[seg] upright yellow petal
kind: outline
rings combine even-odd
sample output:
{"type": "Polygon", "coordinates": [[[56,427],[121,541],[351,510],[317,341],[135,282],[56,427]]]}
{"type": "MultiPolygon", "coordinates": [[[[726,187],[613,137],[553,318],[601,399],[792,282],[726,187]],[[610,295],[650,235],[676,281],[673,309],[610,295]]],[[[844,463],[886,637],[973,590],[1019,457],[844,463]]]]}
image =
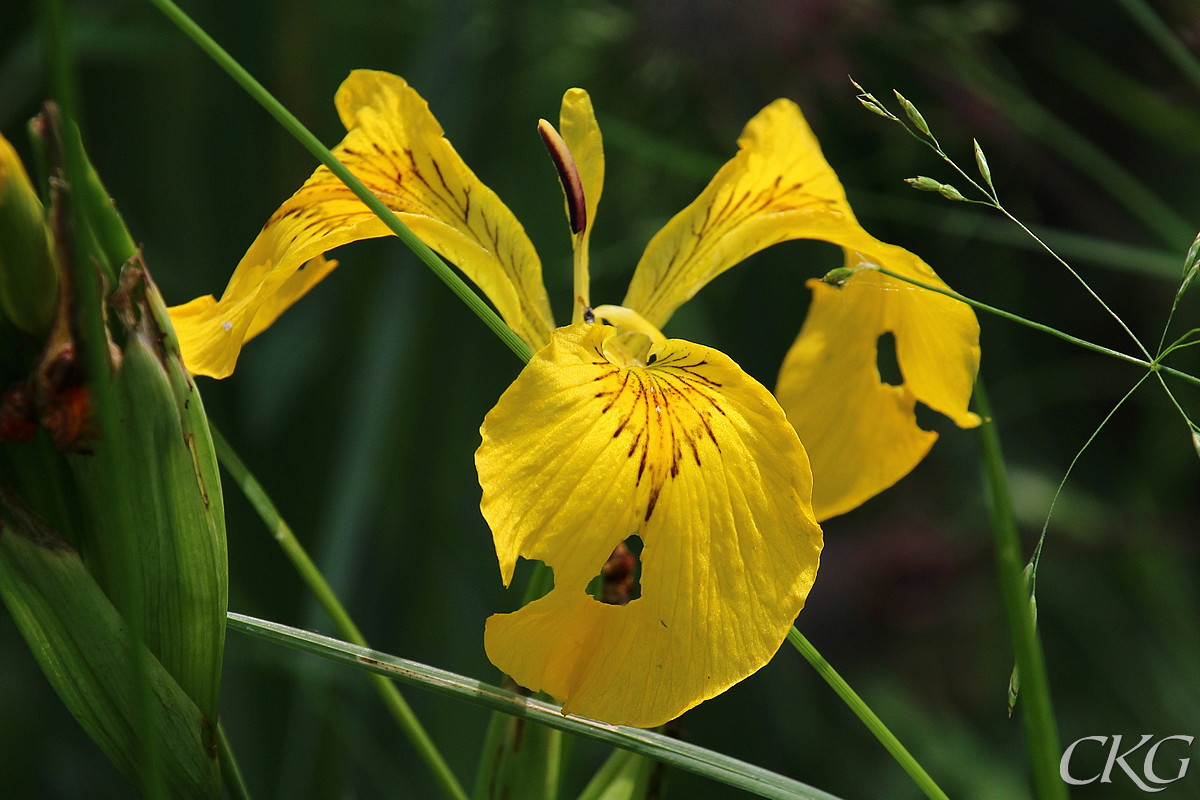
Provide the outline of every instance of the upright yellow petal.
{"type": "Polygon", "coordinates": [[[713,278],[756,252],[777,243],[798,238],[825,238],[826,230],[858,227],[836,175],[824,159],[817,141],[795,103],[780,98],[751,118],[738,141],[739,153],[725,164],[696,200],[668,222],[651,241],[638,264],[623,305],[634,309],[655,325],[662,328],[674,311],[713,278]]]}
{"type": "Polygon", "coordinates": [[[581,322],[584,308],[590,305],[589,242],[603,188],[605,167],[602,138],[589,95],[583,89],[573,88],[564,93],[560,114],[561,134],[574,160],[583,190],[586,213],[586,224],[582,231],[573,237],[575,272],[575,293],[572,322],[581,322]]]}
{"type": "Polygon", "coordinates": [[[614,723],[653,726],[668,720],[755,672],[775,654],[814,581],[822,537],[810,509],[811,476],[803,447],[773,397],[724,354],[680,340],[665,340],[651,349],[646,365],[613,363],[605,355],[618,328],[586,323],[559,329],[516,379],[484,421],[476,462],[483,490],[482,511],[493,531],[502,577],[507,585],[519,557],[542,560],[554,569],[554,589],[515,613],[492,616],[486,627],[485,646],[491,661],[527,688],[545,691],[564,702],[564,710],[614,723]],[[641,596],[624,605],[607,605],[592,598],[585,589],[617,545],[635,533],[641,539],[641,596]]]}
{"type": "MultiPolygon", "coordinates": [[[[333,152],[423,240],[455,265],[486,294],[509,325],[527,342],[537,348],[545,343],[553,322],[541,276],[541,264],[522,226],[500,199],[471,172],[451,145],[423,99],[402,78],[383,72],[360,70],[352,72],[337,93],[336,106],[349,132],[333,152]]],[[[221,299],[201,298],[172,310],[186,362],[193,372],[221,377],[231,372],[244,339],[260,330],[328,272],[329,262],[315,262],[316,270],[299,280],[294,276],[307,262],[345,243],[388,235],[388,229],[327,169],[322,167],[274,214],[239,265],[221,299]]]]}
{"type": "MultiPolygon", "coordinates": [[[[808,282],[814,296],[805,324],[782,365],[776,395],[808,451],[814,476],[813,506],[818,520],[846,512],[900,480],[925,456],[938,434],[919,428],[914,411],[917,400],[951,418],[959,427],[975,427],[980,419],[967,409],[980,358],[978,322],[971,308],[960,302],[868,269],[861,269],[839,287],[815,279],[808,282]],[[878,371],[878,340],[885,333],[892,333],[903,383],[894,386],[883,382],[878,371]]],[[[839,237],[846,250],[846,266],[880,265],[931,285],[946,287],[931,268],[907,250],[877,241],[864,232],[839,237]]]]}

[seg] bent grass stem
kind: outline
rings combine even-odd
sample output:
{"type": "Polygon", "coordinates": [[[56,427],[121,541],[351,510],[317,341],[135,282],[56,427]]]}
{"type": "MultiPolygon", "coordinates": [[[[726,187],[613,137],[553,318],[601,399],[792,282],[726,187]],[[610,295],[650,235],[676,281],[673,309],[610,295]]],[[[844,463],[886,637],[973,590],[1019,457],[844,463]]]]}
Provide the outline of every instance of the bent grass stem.
{"type": "Polygon", "coordinates": [[[965,296],[953,290],[937,287],[879,266],[872,266],[871,268],[896,279],[920,288],[950,297],[972,307],[995,315],[1016,323],[1042,332],[1084,348],[1128,363],[1140,366],[1151,372],[1159,372],[1171,375],[1200,387],[1200,378],[1160,363],[1155,360],[1148,360],[1117,351],[1071,335],[1047,325],[1031,320],[965,296]]]}
{"type": "MultiPolygon", "coordinates": [[[[367,647],[367,642],[330,586],[280,514],[263,488],[220,432],[210,425],[213,441],[220,462],[241,489],[315,598],[329,616],[341,636],[355,645],[367,647]]],[[[452,800],[467,800],[468,796],[422,725],[393,682],[380,675],[372,674],[369,678],[386,707],[432,773],[444,796],[452,800]]]]}
{"type": "Polygon", "coordinates": [[[314,157],[339,179],[482,321],[523,363],[529,361],[532,355],[530,348],[496,313],[441,257],[422,241],[369,189],[343,164],[276,98],[182,10],[170,0],[147,0],[157,8],[220,67],[314,157]]]}
{"type": "Polygon", "coordinates": [[[873,734],[930,800],[949,800],[944,792],[873,711],[798,629],[793,626],[787,634],[787,639],[873,734]]]}

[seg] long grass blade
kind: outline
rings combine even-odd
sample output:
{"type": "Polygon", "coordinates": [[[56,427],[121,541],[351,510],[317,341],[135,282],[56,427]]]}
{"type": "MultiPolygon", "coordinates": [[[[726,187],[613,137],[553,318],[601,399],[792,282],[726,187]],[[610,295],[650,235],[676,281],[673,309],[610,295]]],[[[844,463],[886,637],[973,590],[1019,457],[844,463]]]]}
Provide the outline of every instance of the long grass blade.
{"type": "Polygon", "coordinates": [[[710,750],[645,730],[608,724],[562,713],[560,706],[527,697],[460,675],[292,627],[231,612],[228,616],[228,629],[345,664],[438,693],[631,751],[724,784],[762,797],[783,800],[838,800],[835,796],[800,782],[710,750]]]}

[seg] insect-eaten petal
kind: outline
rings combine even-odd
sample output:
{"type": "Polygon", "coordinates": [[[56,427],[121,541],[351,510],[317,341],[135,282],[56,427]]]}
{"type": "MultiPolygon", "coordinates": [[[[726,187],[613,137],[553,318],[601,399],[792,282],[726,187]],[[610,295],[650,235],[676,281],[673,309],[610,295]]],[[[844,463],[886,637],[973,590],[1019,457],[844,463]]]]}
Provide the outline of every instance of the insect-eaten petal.
{"type": "Polygon", "coordinates": [[[771,394],[719,351],[680,340],[665,340],[643,366],[613,364],[603,353],[618,328],[583,322],[556,331],[485,418],[476,462],[483,491],[481,510],[492,529],[503,580],[509,583],[519,557],[541,560],[554,570],[554,586],[549,594],[513,613],[492,616],[486,625],[485,646],[491,661],[526,688],[546,692],[563,702],[565,711],[610,722],[648,727],[662,724],[763,667],[782,643],[816,576],[822,538],[810,508],[811,476],[803,446],[771,394]],[[640,596],[625,605],[608,605],[590,597],[586,589],[617,545],[634,534],[641,540],[640,596]]]}
{"type": "Polygon", "coordinates": [[[938,434],[919,428],[914,410],[918,401],[950,418],[960,427],[974,427],[981,420],[967,409],[980,359],[978,322],[971,308],[958,301],[861,266],[875,264],[938,287],[946,286],[923,261],[900,247],[884,244],[862,232],[842,238],[848,268],[855,270],[839,287],[810,279],[813,300],[802,330],[786,356],[780,372],[776,395],[805,445],[815,477],[813,506],[820,520],[849,511],[904,477],[928,452],[938,434]],[[894,337],[895,357],[903,380],[895,385],[885,382],[879,373],[879,337],[889,333],[894,337]]]}

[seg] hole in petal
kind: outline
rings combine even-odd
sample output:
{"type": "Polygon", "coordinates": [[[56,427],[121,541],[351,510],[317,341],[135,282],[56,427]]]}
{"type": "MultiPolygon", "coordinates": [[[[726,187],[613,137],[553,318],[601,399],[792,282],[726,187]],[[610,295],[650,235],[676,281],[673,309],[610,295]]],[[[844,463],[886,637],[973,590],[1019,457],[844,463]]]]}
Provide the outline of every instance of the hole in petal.
{"type": "Polygon", "coordinates": [[[529,568],[521,568],[527,576],[529,582],[526,587],[527,599],[531,602],[548,594],[554,588],[554,570],[541,560],[519,557],[519,564],[527,564],[529,568]]]}
{"type": "Polygon", "coordinates": [[[599,574],[588,583],[588,592],[604,603],[612,605],[625,605],[640,597],[640,584],[642,540],[635,534],[618,544],[601,569],[599,574]]]}
{"type": "Polygon", "coordinates": [[[895,386],[903,385],[904,381],[897,357],[894,335],[890,332],[885,332],[878,337],[876,345],[877,353],[877,368],[881,382],[895,386]]]}

